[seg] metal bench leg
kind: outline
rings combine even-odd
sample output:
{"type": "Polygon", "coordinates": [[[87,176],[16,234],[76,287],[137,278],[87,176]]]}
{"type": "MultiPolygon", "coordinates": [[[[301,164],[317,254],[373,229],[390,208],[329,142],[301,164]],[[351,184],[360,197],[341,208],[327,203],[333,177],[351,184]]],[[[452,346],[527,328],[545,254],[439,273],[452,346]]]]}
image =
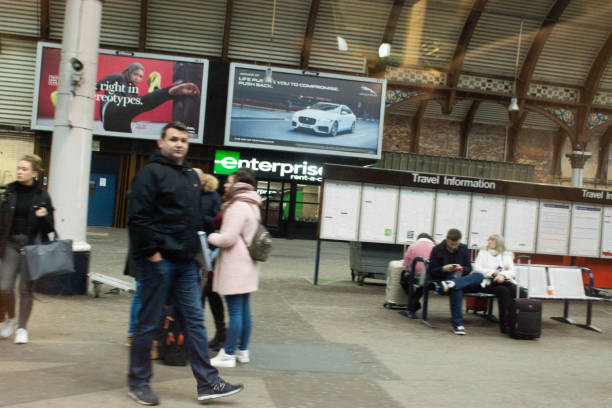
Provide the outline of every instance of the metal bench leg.
{"type": "Polygon", "coordinates": [[[429,291],[427,287],[427,282],[424,282],[423,306],[422,309],[422,322],[431,328],[434,328],[434,325],[430,323],[427,319],[428,305],[429,291]]]}
{"type": "Polygon", "coordinates": [[[587,301],[587,307],[586,324],[577,324],[578,327],[580,327],[600,333],[602,333],[602,330],[592,324],[592,301],[587,301]]]}
{"type": "Polygon", "coordinates": [[[551,317],[551,319],[564,323],[570,324],[572,325],[576,325],[576,323],[573,319],[569,318],[569,301],[565,299],[564,304],[564,310],[563,317],[551,317]]]}
{"type": "Polygon", "coordinates": [[[487,315],[483,316],[485,319],[494,323],[498,323],[499,321],[497,317],[493,315],[493,309],[495,297],[489,297],[488,300],[487,315]]]}

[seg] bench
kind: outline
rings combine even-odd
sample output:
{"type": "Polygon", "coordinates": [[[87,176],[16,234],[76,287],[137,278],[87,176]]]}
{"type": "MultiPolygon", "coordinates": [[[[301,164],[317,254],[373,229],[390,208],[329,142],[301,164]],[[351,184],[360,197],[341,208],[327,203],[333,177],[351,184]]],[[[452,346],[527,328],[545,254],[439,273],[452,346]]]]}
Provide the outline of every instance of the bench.
{"type": "Polygon", "coordinates": [[[111,293],[117,294],[122,290],[132,294],[134,294],[136,290],[135,283],[133,282],[128,282],[109,276],[94,272],[90,272],[88,275],[93,286],[94,293],[94,297],[98,298],[100,295],[102,285],[105,284],[113,288],[108,292],[111,293]]]}
{"type": "Polygon", "coordinates": [[[544,300],[562,300],[564,304],[563,316],[557,317],[551,317],[551,319],[598,332],[602,331],[592,324],[592,306],[594,301],[604,301],[609,300],[599,297],[595,297],[594,278],[590,269],[577,266],[561,266],[521,264],[516,265],[518,283],[528,289],[529,298],[544,300]],[[569,301],[587,301],[586,320],[585,324],[578,324],[569,317],[569,301]],[[586,288],[583,282],[583,275],[587,275],[588,281],[586,288]]]}

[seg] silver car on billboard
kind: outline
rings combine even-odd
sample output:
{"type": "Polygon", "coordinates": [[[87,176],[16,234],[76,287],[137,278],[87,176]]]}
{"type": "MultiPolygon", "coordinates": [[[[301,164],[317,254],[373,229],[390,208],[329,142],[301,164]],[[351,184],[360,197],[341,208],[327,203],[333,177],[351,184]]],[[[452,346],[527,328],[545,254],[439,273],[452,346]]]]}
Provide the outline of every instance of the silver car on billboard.
{"type": "Polygon", "coordinates": [[[356,115],[345,105],[323,102],[319,102],[305,109],[295,112],[292,118],[292,127],[295,131],[301,129],[310,130],[317,134],[323,134],[334,137],[341,132],[348,131],[352,133],[355,129],[356,123],[356,115]]]}

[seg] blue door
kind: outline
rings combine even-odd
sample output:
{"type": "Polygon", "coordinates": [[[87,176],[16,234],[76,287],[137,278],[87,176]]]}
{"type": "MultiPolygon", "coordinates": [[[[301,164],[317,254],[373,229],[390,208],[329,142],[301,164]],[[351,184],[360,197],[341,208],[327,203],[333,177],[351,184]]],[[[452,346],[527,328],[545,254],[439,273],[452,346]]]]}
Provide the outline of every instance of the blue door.
{"type": "Polygon", "coordinates": [[[88,225],[93,226],[112,226],[114,217],[114,212],[116,189],[116,175],[110,174],[91,173],[90,178],[89,198],[88,209],[88,225]]]}

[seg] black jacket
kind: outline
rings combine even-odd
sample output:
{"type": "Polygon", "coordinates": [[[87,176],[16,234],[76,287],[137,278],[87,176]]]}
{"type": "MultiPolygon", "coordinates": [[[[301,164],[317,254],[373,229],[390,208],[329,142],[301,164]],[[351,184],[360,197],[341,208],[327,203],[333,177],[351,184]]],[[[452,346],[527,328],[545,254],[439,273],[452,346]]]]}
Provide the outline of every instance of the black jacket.
{"type": "MultiPolygon", "coordinates": [[[[48,241],[47,234],[54,231],[53,207],[48,192],[41,188],[37,182],[34,182],[34,195],[28,218],[28,243],[33,244],[38,236],[42,242],[48,241]],[[37,207],[43,207],[47,209],[48,214],[44,217],[36,217],[35,212],[37,207]]],[[[15,210],[17,199],[16,187],[18,182],[16,181],[7,185],[5,194],[0,202],[0,258],[4,256],[4,252],[8,241],[15,210]]]]}
{"type": "Polygon", "coordinates": [[[215,191],[210,192],[202,192],[200,202],[200,208],[202,217],[203,229],[208,235],[216,230],[213,226],[213,220],[218,213],[220,212],[221,208],[221,200],[219,194],[215,191]]]}
{"type": "Polygon", "coordinates": [[[430,277],[435,280],[440,280],[452,278],[455,272],[446,272],[442,269],[444,265],[451,264],[460,264],[463,268],[462,275],[464,276],[470,273],[472,269],[471,263],[471,259],[468,248],[465,244],[460,244],[453,254],[448,251],[445,240],[444,240],[433,248],[430,256],[430,277]]]}
{"type": "Polygon", "coordinates": [[[130,241],[131,249],[135,259],[147,258],[159,251],[163,257],[172,261],[192,261],[200,247],[197,231],[201,229],[200,200],[201,189],[198,175],[185,163],[179,166],[156,151],[151,156],[150,162],[137,173],[132,183],[128,208],[130,241]]]}

